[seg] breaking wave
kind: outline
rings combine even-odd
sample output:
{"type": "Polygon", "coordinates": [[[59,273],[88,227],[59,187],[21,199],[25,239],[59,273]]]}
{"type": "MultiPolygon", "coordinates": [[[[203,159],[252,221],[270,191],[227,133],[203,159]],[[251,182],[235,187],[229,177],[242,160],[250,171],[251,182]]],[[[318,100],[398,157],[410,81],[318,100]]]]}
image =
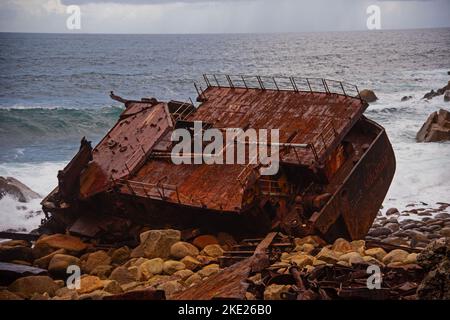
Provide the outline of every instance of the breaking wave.
{"type": "Polygon", "coordinates": [[[0,108],[0,144],[5,145],[18,145],[31,142],[37,139],[79,139],[83,136],[97,136],[105,133],[117,120],[123,108],[111,106],[97,109],[81,109],[41,107],[37,108],[16,107],[8,108],[0,108]]]}

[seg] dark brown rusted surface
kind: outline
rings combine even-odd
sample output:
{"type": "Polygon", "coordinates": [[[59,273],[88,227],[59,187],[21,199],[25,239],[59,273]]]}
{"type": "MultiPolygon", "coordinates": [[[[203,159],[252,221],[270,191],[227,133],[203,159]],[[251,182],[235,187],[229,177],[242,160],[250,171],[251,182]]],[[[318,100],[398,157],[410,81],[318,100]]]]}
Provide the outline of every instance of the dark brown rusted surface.
{"type": "MultiPolygon", "coordinates": [[[[205,75],[206,90],[196,86],[201,103],[196,109],[192,102],[159,102],[152,97],[136,101],[124,99],[111,93],[112,98],[125,104],[126,108],[117,123],[93,150],[93,159],[80,174],[79,202],[65,204],[63,192],[56,190],[43,202],[44,210],[74,233],[91,237],[110,228],[118,235],[128,233],[126,228],[134,223],[153,227],[170,225],[179,228],[220,229],[234,233],[263,235],[272,230],[280,230],[293,235],[319,234],[328,240],[337,238],[360,239],[365,236],[386,194],[395,170],[395,158],[389,141],[383,128],[362,116],[368,104],[360,99],[357,87],[341,82],[326,79],[205,75]],[[249,164],[250,151],[245,143],[246,164],[174,164],[171,158],[173,145],[171,135],[175,128],[194,130],[197,125],[200,130],[213,128],[223,132],[230,128],[251,129],[279,129],[280,167],[277,175],[261,176],[261,163],[249,164]],[[106,221],[112,214],[127,220],[131,223],[112,223],[108,227],[106,221]]],[[[225,156],[235,152],[237,141],[225,144],[219,154],[225,156]]],[[[199,157],[197,150],[186,156],[191,160],[199,157]]],[[[269,141],[267,148],[275,146],[269,141]]]]}

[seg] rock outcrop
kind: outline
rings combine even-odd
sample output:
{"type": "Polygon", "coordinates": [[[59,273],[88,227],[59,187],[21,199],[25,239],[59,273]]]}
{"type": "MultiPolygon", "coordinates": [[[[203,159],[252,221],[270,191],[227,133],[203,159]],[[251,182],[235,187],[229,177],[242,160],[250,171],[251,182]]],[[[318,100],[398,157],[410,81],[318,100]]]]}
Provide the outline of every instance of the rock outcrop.
{"type": "Polygon", "coordinates": [[[365,101],[368,103],[374,102],[378,99],[374,92],[373,91],[368,89],[363,89],[365,90],[360,91],[360,97],[365,101]]]}
{"type": "MultiPolygon", "coordinates": [[[[447,85],[441,88],[436,90],[432,90],[424,95],[423,99],[427,99],[428,100],[433,98],[437,96],[443,95],[446,91],[450,90],[450,80],[447,85]]],[[[445,101],[445,96],[444,99],[445,101]]]]}
{"type": "Polygon", "coordinates": [[[450,140],[450,112],[443,109],[441,109],[437,112],[432,113],[419,131],[416,136],[416,140],[419,142],[433,142],[446,141],[450,140]]]}
{"type": "Polygon", "coordinates": [[[27,186],[16,179],[12,177],[0,177],[0,199],[2,199],[5,195],[9,195],[15,198],[20,202],[28,202],[33,199],[38,199],[42,197],[37,193],[32,190],[27,186]]]}

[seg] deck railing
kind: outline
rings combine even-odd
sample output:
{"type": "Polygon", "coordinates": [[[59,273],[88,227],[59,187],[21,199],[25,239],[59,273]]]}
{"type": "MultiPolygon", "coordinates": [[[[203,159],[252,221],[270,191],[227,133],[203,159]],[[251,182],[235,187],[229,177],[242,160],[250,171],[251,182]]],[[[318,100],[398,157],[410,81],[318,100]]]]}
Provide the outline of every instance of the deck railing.
{"type": "MultiPolygon", "coordinates": [[[[212,74],[204,74],[203,77],[207,87],[218,87],[237,88],[254,89],[267,90],[288,91],[301,92],[320,93],[335,94],[361,99],[358,87],[355,85],[340,81],[322,78],[283,77],[281,76],[262,76],[240,75],[212,74]]],[[[203,90],[197,88],[202,88],[197,86],[196,86],[199,96],[204,96],[203,90]]]]}

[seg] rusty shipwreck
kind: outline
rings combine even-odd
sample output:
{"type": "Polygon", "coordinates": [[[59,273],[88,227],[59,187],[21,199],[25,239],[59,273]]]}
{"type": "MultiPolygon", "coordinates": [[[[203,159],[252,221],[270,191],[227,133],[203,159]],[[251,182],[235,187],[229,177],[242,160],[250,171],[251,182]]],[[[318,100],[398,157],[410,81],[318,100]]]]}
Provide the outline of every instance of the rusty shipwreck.
{"type": "Polygon", "coordinates": [[[204,85],[196,85],[198,107],[192,102],[160,102],[153,98],[136,101],[123,99],[111,93],[111,98],[124,103],[125,108],[117,122],[94,149],[83,137],[79,151],[65,168],[58,173],[58,187],[43,200],[42,205],[47,218],[42,225],[55,231],[65,231],[87,237],[128,237],[144,225],[153,228],[169,227],[181,229],[198,228],[204,230],[218,230],[247,236],[265,234],[271,230],[280,230],[286,234],[302,236],[314,233],[329,241],[339,237],[354,239],[364,238],[374,220],[391,183],[395,169],[395,157],[384,128],[362,115],[369,105],[360,98],[358,87],[344,82],[316,78],[204,75],[204,85]],[[232,165],[206,164],[174,164],[170,157],[173,146],[171,135],[176,128],[192,129],[200,120],[204,129],[246,128],[263,129],[278,128],[280,133],[279,169],[277,175],[265,176],[260,174],[260,164],[236,164],[232,165]]]}

